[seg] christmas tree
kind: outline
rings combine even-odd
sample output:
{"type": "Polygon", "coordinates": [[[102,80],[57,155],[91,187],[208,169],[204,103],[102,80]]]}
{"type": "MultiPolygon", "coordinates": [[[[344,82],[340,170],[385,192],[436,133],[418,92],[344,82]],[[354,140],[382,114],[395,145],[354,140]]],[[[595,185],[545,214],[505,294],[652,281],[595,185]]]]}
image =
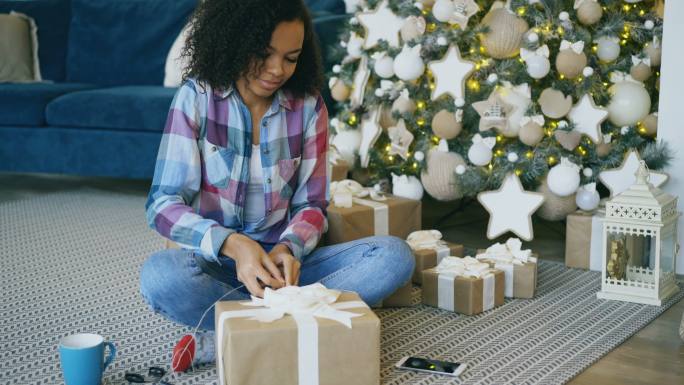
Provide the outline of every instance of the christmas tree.
{"type": "MultiPolygon", "coordinates": [[[[369,184],[398,175],[408,175],[407,183],[416,184],[438,200],[450,201],[499,188],[507,175],[516,175],[526,190],[543,192],[547,202],[555,200],[571,203],[547,217],[559,220],[579,206],[589,209],[598,204],[598,194],[593,187],[602,181],[601,173],[622,166],[635,150],[651,169],[664,168],[670,157],[667,147],[656,142],[662,10],[662,1],[614,0],[512,0],[505,2],[465,0],[364,0],[347,2],[357,10],[342,33],[337,64],[331,70],[329,86],[338,110],[331,121],[332,143],[369,184]]],[[[605,178],[608,191],[615,192],[605,178]]]]}

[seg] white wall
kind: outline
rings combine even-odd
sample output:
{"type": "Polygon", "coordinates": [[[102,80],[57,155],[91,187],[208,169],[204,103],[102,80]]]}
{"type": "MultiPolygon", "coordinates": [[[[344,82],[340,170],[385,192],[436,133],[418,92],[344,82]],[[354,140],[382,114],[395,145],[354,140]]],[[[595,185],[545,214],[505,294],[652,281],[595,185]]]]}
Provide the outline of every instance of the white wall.
{"type": "MultiPolygon", "coordinates": [[[[675,158],[667,170],[670,177],[664,188],[668,192],[679,197],[679,211],[684,210],[684,90],[684,21],[684,1],[678,0],[665,1],[664,26],[662,52],[658,128],[658,139],[668,142],[671,148],[675,152],[675,158]]],[[[676,272],[684,275],[684,250],[680,250],[676,263],[676,272]]],[[[681,216],[678,223],[678,235],[679,243],[684,247],[684,220],[681,216]]]]}

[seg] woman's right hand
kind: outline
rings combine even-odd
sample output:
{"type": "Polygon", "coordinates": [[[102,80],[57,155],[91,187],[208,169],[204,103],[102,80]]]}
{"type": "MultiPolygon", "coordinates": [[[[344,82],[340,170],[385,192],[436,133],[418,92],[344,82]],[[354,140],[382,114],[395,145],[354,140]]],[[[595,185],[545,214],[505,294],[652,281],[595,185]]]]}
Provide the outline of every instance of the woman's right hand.
{"type": "Polygon", "coordinates": [[[259,297],[263,297],[265,285],[275,289],[285,286],[285,282],[279,269],[259,243],[244,235],[239,233],[234,233],[226,238],[221,248],[221,253],[231,258],[235,261],[238,280],[243,283],[252,295],[259,297]]]}

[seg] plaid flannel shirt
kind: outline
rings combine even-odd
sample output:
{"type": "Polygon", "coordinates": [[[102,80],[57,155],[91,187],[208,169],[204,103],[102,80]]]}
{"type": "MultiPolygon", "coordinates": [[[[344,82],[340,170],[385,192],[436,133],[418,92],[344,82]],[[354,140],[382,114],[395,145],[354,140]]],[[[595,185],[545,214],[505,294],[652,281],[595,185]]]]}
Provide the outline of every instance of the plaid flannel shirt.
{"type": "MultiPolygon", "coordinates": [[[[159,150],[152,184],[146,205],[147,220],[151,228],[183,247],[200,253],[209,260],[217,260],[222,244],[229,235],[244,230],[244,209],[252,147],[251,125],[244,122],[239,110],[241,102],[237,91],[232,87],[226,90],[214,90],[207,84],[189,78],[178,90],[171,105],[159,150]]],[[[258,232],[251,238],[266,244],[283,243],[289,247],[295,258],[300,259],[312,251],[327,228],[326,210],[329,195],[326,171],[326,158],[328,142],[327,110],[320,95],[295,98],[288,91],[278,90],[271,106],[262,119],[260,127],[260,144],[264,183],[265,217],[257,226],[258,232]]]]}

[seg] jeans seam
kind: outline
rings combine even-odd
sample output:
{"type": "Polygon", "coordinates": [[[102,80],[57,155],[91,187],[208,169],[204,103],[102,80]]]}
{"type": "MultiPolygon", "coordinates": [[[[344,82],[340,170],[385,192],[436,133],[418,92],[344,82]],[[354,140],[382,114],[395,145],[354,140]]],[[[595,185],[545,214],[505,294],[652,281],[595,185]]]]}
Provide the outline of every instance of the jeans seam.
{"type": "MultiPolygon", "coordinates": [[[[337,276],[346,272],[353,267],[359,262],[357,261],[356,263],[348,265],[343,268],[336,271],[320,279],[318,282],[328,279],[333,279],[337,277],[337,276]]],[[[371,246],[367,252],[377,249],[378,245],[374,242],[370,241],[353,245],[335,254],[332,254],[328,257],[330,258],[341,253],[345,252],[350,249],[357,246],[362,245],[369,245],[371,246]]],[[[362,257],[365,257],[366,253],[364,253],[362,257]]]]}

